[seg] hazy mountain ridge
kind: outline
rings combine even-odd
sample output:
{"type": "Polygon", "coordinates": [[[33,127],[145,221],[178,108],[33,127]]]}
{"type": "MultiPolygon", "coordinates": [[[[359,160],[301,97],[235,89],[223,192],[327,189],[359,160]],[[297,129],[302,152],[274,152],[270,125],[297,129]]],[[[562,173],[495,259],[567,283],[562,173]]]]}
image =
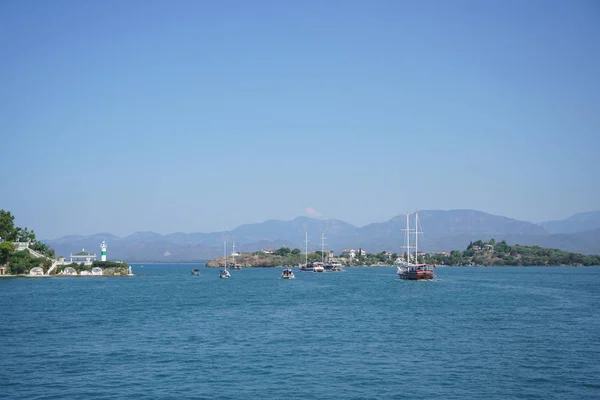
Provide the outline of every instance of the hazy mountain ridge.
{"type": "MultiPolygon", "coordinates": [[[[321,232],[325,234],[325,247],[339,253],[344,248],[362,248],[369,252],[392,251],[401,252],[404,239],[405,215],[400,215],[383,222],[371,223],[361,228],[339,220],[298,217],[288,221],[276,220],[241,225],[230,231],[206,233],[189,233],[177,232],[164,235],[153,232],[136,232],[123,238],[107,233],[96,234],[87,236],[71,235],[44,242],[55,248],[57,254],[67,256],[84,248],[99,255],[99,245],[102,240],[107,240],[109,259],[122,259],[130,262],[143,261],[182,262],[209,259],[223,256],[223,241],[227,240],[227,253],[231,252],[232,241],[236,241],[236,251],[254,251],[266,248],[295,247],[304,250],[305,231],[309,236],[309,250],[321,249],[321,232]]],[[[536,224],[474,210],[424,210],[419,212],[420,225],[424,233],[420,239],[420,248],[424,251],[446,251],[465,248],[471,240],[488,239],[505,240],[510,244],[535,245],[590,254],[600,254],[600,225],[594,229],[588,229],[600,212],[582,213],[563,220],[550,223],[536,224]],[[569,233],[551,233],[561,226],[573,231],[569,233]],[[580,222],[581,229],[577,230],[577,221],[580,222]]],[[[415,222],[411,215],[411,226],[415,222]]]]}
{"type": "Polygon", "coordinates": [[[600,211],[591,211],[576,214],[563,220],[551,221],[542,222],[540,225],[545,227],[552,233],[574,233],[593,230],[600,229],[600,211]]]}

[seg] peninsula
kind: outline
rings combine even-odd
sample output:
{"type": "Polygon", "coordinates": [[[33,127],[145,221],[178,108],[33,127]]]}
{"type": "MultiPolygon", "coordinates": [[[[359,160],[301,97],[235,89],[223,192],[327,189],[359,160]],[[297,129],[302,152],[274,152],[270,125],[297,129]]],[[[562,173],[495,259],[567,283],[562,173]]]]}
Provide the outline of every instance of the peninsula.
{"type": "Polygon", "coordinates": [[[480,240],[470,243],[463,252],[455,250],[449,253],[438,253],[428,254],[424,256],[423,262],[440,265],[457,266],[600,266],[600,255],[586,255],[564,251],[556,249],[543,248],[539,246],[508,245],[506,241],[497,242],[492,238],[488,243],[480,240]]]}
{"type": "Polygon", "coordinates": [[[132,275],[130,267],[127,263],[120,261],[106,261],[106,243],[101,243],[102,255],[102,261],[95,260],[96,255],[83,251],[71,255],[68,262],[64,256],[57,257],[54,250],[44,243],[36,240],[34,231],[27,228],[15,227],[14,222],[14,216],[8,211],[0,210],[0,276],[115,276],[125,276],[132,275]]]}
{"type": "MultiPolygon", "coordinates": [[[[470,243],[464,251],[454,250],[450,252],[418,253],[418,262],[430,264],[450,266],[600,266],[600,255],[586,255],[535,246],[508,245],[505,241],[497,242],[492,238],[488,243],[480,240],[470,243]]],[[[406,261],[406,254],[391,253],[384,251],[376,254],[366,253],[361,250],[349,252],[345,251],[337,256],[330,250],[309,252],[307,256],[309,263],[323,260],[327,262],[339,262],[346,266],[389,266],[406,261]]],[[[251,253],[244,253],[236,254],[235,260],[238,267],[262,267],[295,266],[305,263],[305,254],[298,249],[291,250],[285,246],[276,250],[263,250],[251,253]]],[[[224,256],[207,262],[206,267],[222,267],[225,261],[224,256]]],[[[414,254],[410,254],[410,260],[414,263],[414,254]]],[[[231,259],[229,255],[226,260],[231,264],[231,259]]]]}

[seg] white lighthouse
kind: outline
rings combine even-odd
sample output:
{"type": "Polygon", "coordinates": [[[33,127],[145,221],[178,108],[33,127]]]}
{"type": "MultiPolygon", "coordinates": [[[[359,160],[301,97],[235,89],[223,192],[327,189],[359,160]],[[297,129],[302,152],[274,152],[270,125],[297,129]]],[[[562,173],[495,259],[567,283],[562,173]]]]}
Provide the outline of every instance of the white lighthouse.
{"type": "Polygon", "coordinates": [[[106,261],[106,254],[107,246],[105,241],[104,240],[101,244],[101,261],[106,261]]]}

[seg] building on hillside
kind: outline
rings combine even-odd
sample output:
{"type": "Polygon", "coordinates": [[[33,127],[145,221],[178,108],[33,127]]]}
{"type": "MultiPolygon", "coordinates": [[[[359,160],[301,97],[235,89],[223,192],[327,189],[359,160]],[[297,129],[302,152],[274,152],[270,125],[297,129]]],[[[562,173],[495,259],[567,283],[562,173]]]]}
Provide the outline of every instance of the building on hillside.
{"type": "Polygon", "coordinates": [[[274,251],[271,249],[264,249],[260,251],[263,253],[266,254],[274,254],[274,251]]]}
{"type": "Polygon", "coordinates": [[[30,242],[14,242],[12,243],[16,246],[15,251],[20,251],[25,250],[28,248],[29,248],[32,243],[30,242]]]}
{"type": "Polygon", "coordinates": [[[82,251],[74,254],[70,254],[70,263],[84,263],[84,265],[92,265],[93,262],[97,260],[97,256],[95,253],[93,254],[85,251],[85,249],[82,249],[82,251]]]}
{"type": "Polygon", "coordinates": [[[359,256],[360,255],[366,255],[366,251],[361,249],[357,250],[353,249],[347,249],[343,251],[341,255],[342,257],[347,258],[353,259],[359,256]]]}
{"type": "Polygon", "coordinates": [[[356,257],[356,251],[352,249],[346,249],[341,253],[341,257],[353,259],[356,257]]]}

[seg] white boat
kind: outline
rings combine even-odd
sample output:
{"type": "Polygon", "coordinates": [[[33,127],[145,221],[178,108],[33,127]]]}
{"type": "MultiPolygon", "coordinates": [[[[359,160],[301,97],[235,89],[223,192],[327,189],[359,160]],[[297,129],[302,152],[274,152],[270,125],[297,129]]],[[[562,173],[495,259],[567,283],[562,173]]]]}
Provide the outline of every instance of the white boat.
{"type": "Polygon", "coordinates": [[[313,265],[313,272],[325,272],[325,265],[324,254],[325,254],[324,250],[325,242],[325,238],[324,233],[322,233],[321,240],[321,248],[322,246],[321,253],[321,262],[315,262],[313,265]]]}
{"type": "Polygon", "coordinates": [[[220,271],[219,277],[223,279],[227,279],[231,277],[231,275],[227,269],[226,270],[226,266],[225,269],[220,271]]]}
{"type": "Polygon", "coordinates": [[[331,271],[335,272],[339,272],[343,271],[342,264],[338,262],[333,262],[332,265],[331,271]]]}
{"type": "Polygon", "coordinates": [[[227,269],[227,265],[226,248],[226,240],[224,243],[224,269],[220,271],[219,278],[223,279],[227,279],[231,277],[231,275],[227,269]]]}
{"type": "Polygon", "coordinates": [[[419,225],[418,218],[418,213],[415,213],[415,227],[414,231],[415,235],[414,258],[414,263],[411,263],[410,256],[410,249],[414,247],[410,247],[410,228],[409,215],[407,212],[406,219],[406,238],[405,236],[406,244],[406,262],[401,265],[397,266],[397,272],[400,278],[404,280],[432,280],[435,276],[434,271],[435,265],[419,264],[418,261],[418,234],[423,233],[418,230],[419,225]]]}
{"type": "Polygon", "coordinates": [[[339,272],[343,270],[342,268],[342,264],[339,262],[335,261],[333,262],[329,262],[324,265],[325,270],[336,272],[339,272]]]}
{"type": "Polygon", "coordinates": [[[313,265],[313,272],[325,272],[324,264],[320,262],[315,262],[313,265]]]}
{"type": "Polygon", "coordinates": [[[235,242],[233,242],[232,255],[233,262],[232,263],[232,268],[238,270],[236,269],[241,269],[241,266],[236,265],[235,260],[235,256],[238,254],[235,251],[235,242]]]}
{"type": "Polygon", "coordinates": [[[282,276],[281,274],[282,279],[295,279],[295,277],[292,269],[290,268],[285,268],[282,272],[282,276]]]}

